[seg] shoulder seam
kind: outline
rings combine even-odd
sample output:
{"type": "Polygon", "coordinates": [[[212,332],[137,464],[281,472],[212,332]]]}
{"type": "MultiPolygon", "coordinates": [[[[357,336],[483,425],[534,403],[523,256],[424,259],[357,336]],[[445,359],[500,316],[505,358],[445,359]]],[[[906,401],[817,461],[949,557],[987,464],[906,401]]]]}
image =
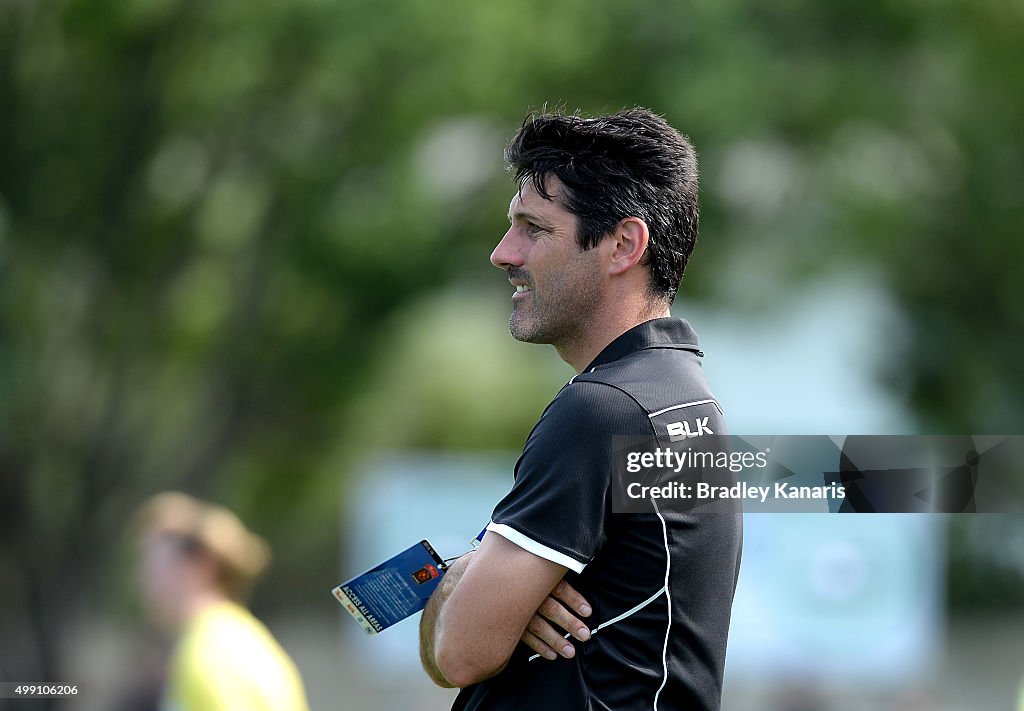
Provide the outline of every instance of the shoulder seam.
{"type": "Polygon", "coordinates": [[[721,406],[714,397],[706,399],[670,406],[649,414],[649,417],[653,418],[666,412],[674,410],[706,404],[713,404],[723,416],[725,414],[721,406]]]}
{"type": "Polygon", "coordinates": [[[636,404],[639,409],[647,416],[651,416],[646,407],[643,406],[636,397],[624,389],[616,385],[600,380],[588,380],[576,381],[575,378],[567,384],[566,389],[570,386],[585,383],[603,385],[611,388],[623,394],[636,404]]]}
{"type": "MultiPolygon", "coordinates": [[[[651,429],[651,434],[657,438],[657,430],[652,420],[652,415],[648,412],[647,408],[642,405],[636,397],[624,389],[616,385],[600,380],[584,380],[578,382],[585,383],[589,383],[607,386],[621,393],[635,403],[636,405],[645,416],[651,429]]],[[[575,384],[573,380],[564,387],[575,384]]]]}

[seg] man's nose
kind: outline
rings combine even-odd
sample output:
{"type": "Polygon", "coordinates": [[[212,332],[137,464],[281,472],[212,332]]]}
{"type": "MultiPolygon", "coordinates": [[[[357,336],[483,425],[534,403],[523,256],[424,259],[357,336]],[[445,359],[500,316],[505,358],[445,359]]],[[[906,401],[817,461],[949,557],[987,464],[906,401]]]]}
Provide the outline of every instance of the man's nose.
{"type": "Polygon", "coordinates": [[[514,228],[510,227],[496,246],[490,257],[490,262],[496,267],[500,269],[507,269],[511,267],[522,267],[523,261],[520,250],[517,247],[514,232],[514,228]]]}

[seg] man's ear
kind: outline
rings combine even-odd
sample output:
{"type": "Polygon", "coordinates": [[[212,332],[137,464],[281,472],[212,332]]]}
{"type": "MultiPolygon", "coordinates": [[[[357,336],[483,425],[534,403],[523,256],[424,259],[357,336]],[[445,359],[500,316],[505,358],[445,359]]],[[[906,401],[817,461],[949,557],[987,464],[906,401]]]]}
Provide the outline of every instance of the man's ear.
{"type": "Polygon", "coordinates": [[[616,227],[608,241],[608,273],[614,275],[622,274],[641,261],[646,251],[649,241],[649,233],[647,225],[642,219],[635,217],[629,217],[622,220],[616,227]]]}

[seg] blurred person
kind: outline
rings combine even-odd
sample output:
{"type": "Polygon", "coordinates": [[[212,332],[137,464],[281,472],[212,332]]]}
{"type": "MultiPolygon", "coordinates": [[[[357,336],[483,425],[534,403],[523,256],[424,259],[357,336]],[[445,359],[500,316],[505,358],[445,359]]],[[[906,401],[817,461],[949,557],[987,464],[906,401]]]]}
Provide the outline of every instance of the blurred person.
{"type": "Polygon", "coordinates": [[[243,604],[254,581],[269,564],[270,549],[264,540],[247,529],[233,512],[173,491],[154,496],[139,509],[137,520],[140,554],[139,575],[144,606],[155,625],[176,640],[161,706],[161,711],[308,711],[304,688],[296,666],[267,629],[243,604]]]}
{"type": "Polygon", "coordinates": [[[713,434],[726,434],[721,411],[703,376],[697,337],[686,320],[671,317],[670,308],[697,237],[697,164],[692,144],[661,117],[640,108],[595,118],[549,113],[528,116],[505,151],[518,187],[509,206],[510,227],[491,254],[491,263],[505,272],[514,289],[509,331],[519,341],[552,345],[577,374],[553,399],[527,439],[510,492],[495,508],[480,547],[453,563],[423,612],[419,650],[426,672],[439,686],[462,687],[453,709],[662,709],[719,709],[727,638],[740,557],[742,526],[738,502],[713,515],[663,511],[613,516],[611,498],[615,436],[643,437],[665,443],[681,438],[698,448],[713,434]]]}

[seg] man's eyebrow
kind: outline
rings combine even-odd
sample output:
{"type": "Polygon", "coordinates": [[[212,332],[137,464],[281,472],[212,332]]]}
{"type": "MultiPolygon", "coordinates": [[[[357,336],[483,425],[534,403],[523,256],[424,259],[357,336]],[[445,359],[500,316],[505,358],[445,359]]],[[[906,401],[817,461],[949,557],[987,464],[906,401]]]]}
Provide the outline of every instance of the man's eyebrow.
{"type": "Polygon", "coordinates": [[[517,219],[524,219],[536,223],[540,223],[544,222],[543,218],[531,212],[522,210],[514,210],[507,215],[510,223],[517,219]]]}

